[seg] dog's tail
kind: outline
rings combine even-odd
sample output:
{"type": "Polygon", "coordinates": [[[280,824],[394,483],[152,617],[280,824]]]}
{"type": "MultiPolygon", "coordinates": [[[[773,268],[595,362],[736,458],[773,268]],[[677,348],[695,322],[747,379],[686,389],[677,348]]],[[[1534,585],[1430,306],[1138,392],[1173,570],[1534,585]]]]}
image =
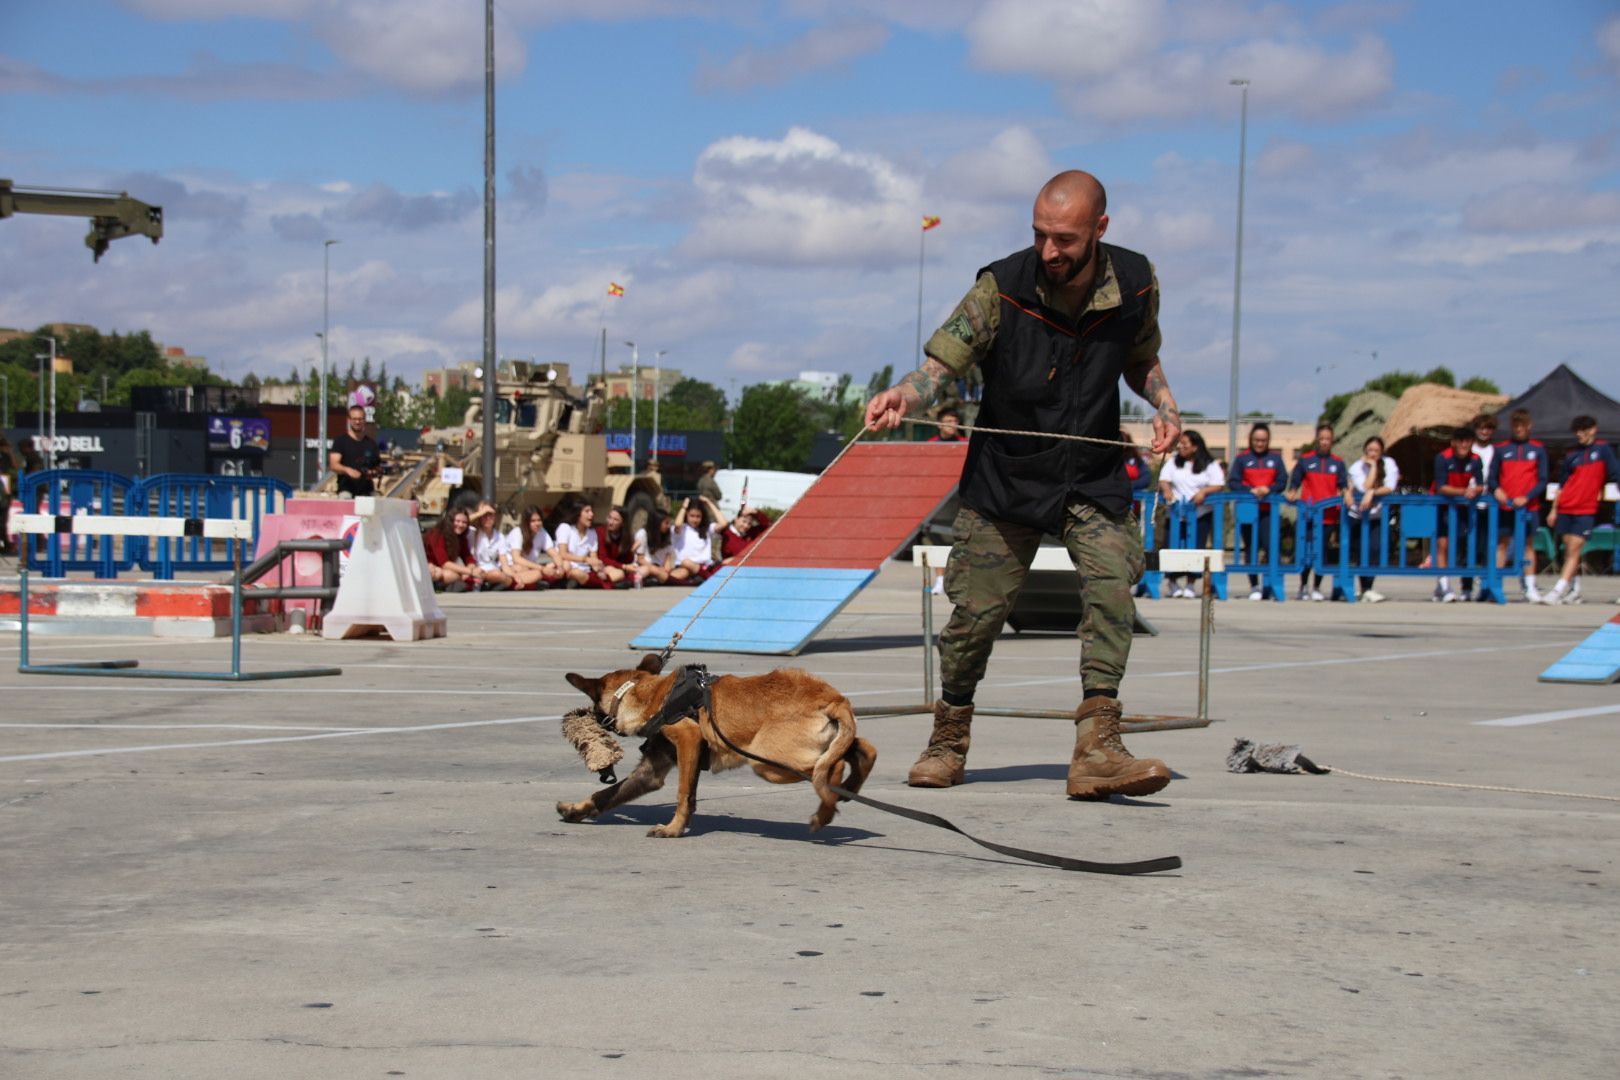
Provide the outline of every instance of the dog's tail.
{"type": "Polygon", "coordinates": [[[819,795],[830,801],[836,798],[831,791],[831,785],[837,781],[835,771],[845,759],[856,741],[856,726],[854,712],[847,699],[839,696],[822,708],[822,714],[836,727],[836,733],[827,748],[818,758],[812,771],[812,782],[819,795]]]}

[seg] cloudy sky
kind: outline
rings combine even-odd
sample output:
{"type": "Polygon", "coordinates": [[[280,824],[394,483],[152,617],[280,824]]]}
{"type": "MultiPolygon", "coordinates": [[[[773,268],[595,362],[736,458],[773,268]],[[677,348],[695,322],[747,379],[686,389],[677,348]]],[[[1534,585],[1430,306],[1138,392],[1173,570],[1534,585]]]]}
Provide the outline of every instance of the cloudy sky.
{"type": "MultiPolygon", "coordinates": [[[[625,339],[727,389],[808,369],[870,373],[915,363],[920,216],[944,218],[925,240],[924,335],[947,314],[980,266],[1027,244],[1032,193],[1055,170],[1083,166],[1109,186],[1112,241],[1149,254],[1162,279],[1166,369],[1184,407],[1225,414],[1231,351],[1240,77],[1250,79],[1240,405],[1310,418],[1323,398],[1385,369],[1447,365],[1518,390],[1560,361],[1620,397],[1620,5],[1613,0],[1399,0],[1333,3],[1191,0],[506,0],[496,5],[499,353],[591,365],[605,317],[613,365],[629,360],[625,339]]],[[[166,210],[164,242],[123,239],[95,266],[72,219],[17,217],[0,224],[0,326],[63,320],[152,333],[203,355],[224,375],[282,374],[317,355],[328,238],[333,361],[369,356],[406,375],[482,352],[483,4],[473,0],[66,0],[8,4],[0,51],[0,173],[23,185],[123,189],[166,210]]]]}

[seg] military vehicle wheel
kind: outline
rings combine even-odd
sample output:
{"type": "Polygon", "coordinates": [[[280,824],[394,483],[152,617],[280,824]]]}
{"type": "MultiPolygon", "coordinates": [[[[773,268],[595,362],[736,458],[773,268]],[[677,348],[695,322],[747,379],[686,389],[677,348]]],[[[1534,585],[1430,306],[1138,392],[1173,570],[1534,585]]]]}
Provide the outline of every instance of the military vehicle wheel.
{"type": "Polygon", "coordinates": [[[647,527],[649,521],[656,509],[656,505],[651,495],[644,491],[639,491],[631,494],[625,509],[630,536],[634,536],[637,531],[647,527]]]}

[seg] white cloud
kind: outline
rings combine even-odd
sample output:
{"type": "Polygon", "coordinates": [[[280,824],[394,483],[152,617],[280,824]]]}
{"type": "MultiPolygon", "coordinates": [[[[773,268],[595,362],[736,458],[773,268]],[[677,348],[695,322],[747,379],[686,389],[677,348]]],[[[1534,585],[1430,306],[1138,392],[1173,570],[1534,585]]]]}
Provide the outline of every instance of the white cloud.
{"type": "Polygon", "coordinates": [[[1036,75],[1063,83],[1105,77],[1136,64],[1158,44],[1165,31],[1166,6],[1163,0],[990,0],[965,30],[975,62],[988,70],[1036,75]]]}
{"type": "Polygon", "coordinates": [[[867,19],[837,21],[813,27],[797,37],[773,47],[742,50],[722,64],[704,66],[697,75],[696,84],[702,90],[746,91],[762,87],[777,86],[823,69],[845,66],[855,59],[881,49],[889,41],[889,31],[883,23],[867,19]]]}
{"type": "Polygon", "coordinates": [[[883,265],[908,258],[922,207],[920,183],[877,155],[846,150],[827,136],[796,126],[778,141],[737,136],[713,143],[700,154],[692,181],[705,204],[684,245],[688,255],[774,265],[859,263],[883,265]]]}
{"type": "Polygon", "coordinates": [[[1615,16],[1603,23],[1596,32],[1596,43],[1612,74],[1620,79],[1620,16],[1615,16]]]}
{"type": "Polygon", "coordinates": [[[1174,119],[1200,115],[1236,113],[1239,90],[1228,85],[1231,77],[1251,78],[1250,107],[1315,119],[1344,115],[1375,104],[1394,88],[1394,55],[1379,38],[1365,37],[1338,54],[1314,43],[1274,40],[1244,42],[1214,53],[1183,49],[1165,52],[1146,65],[1136,65],[1096,82],[1070,87],[1064,96],[1072,111],[1105,120],[1174,119]]]}
{"type": "Polygon", "coordinates": [[[1058,171],[1043,143],[1029,128],[1019,125],[1005,129],[994,136],[986,146],[968,148],[948,157],[929,179],[929,188],[955,199],[972,200],[1014,199],[1032,202],[1040,186],[1058,171]]]}
{"type": "Polygon", "coordinates": [[[1478,232],[1518,233],[1597,228],[1603,237],[1612,238],[1620,221],[1620,191],[1583,192],[1561,185],[1519,185],[1471,200],[1464,208],[1462,224],[1465,229],[1478,232]]]}
{"type": "Polygon", "coordinates": [[[1251,95],[1258,106],[1307,118],[1331,117],[1363,109],[1381,100],[1394,86],[1394,54],[1383,40],[1365,31],[1342,47],[1319,42],[1285,7],[1233,0],[1211,3],[1173,0],[991,0],[965,30],[975,65],[988,70],[1033,76],[1050,81],[1071,113],[1107,122],[1185,118],[1232,111],[1234,93],[1226,85],[1232,76],[1254,79],[1251,95]]]}

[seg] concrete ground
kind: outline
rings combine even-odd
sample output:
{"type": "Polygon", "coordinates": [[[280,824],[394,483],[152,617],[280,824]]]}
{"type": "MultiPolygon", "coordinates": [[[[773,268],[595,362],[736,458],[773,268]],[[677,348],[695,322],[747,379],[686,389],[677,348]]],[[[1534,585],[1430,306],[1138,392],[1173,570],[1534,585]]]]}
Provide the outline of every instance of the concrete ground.
{"type": "MultiPolygon", "coordinates": [[[[1180,854],[1181,872],[1137,879],[1067,873],[1002,859],[955,835],[854,805],[816,837],[804,827],[815,802],[805,786],[773,787],[742,771],[703,777],[692,835],[676,841],[645,837],[670,811],[670,788],[593,824],[562,825],[551,808],[596,786],[557,731],[558,714],[584,701],[561,676],[631,665],[625,643],[676,598],[670,591],[445,597],[452,636],[419,644],[266,636],[244,644],[249,670],[341,664],[342,677],[239,684],[15,675],[16,633],[0,644],[0,929],[0,1075],[12,1080],[112,1077],[1146,1077],[1496,1077],[1612,1075],[1619,1054],[1618,803],[1315,776],[1229,775],[1223,759],[1235,736],[1298,743],[1317,761],[1365,773],[1620,796],[1620,694],[1612,687],[1538,685],[1536,674],[1612,614],[1617,584],[1590,579],[1585,607],[1430,605],[1421,586],[1393,583],[1386,605],[1228,603],[1218,607],[1210,729],[1131,736],[1134,751],[1167,758],[1178,777],[1160,796],[1102,804],[1067,802],[1061,789],[1072,733],[1066,722],[981,718],[965,787],[915,792],[902,779],[928,728],[924,716],[862,721],[881,754],[869,794],[945,814],[970,832],[1008,844],[1106,861],[1180,854]]],[[[867,706],[921,698],[918,571],[895,563],[797,660],[867,706]]],[[[1128,712],[1191,714],[1196,703],[1196,603],[1144,603],[1162,636],[1138,639],[1125,695],[1128,712]]],[[[997,648],[980,702],[1066,710],[1079,699],[1073,638],[1007,634],[997,648]]],[[[222,670],[228,641],[37,638],[35,661],[133,657],[148,667],[222,670]]],[[[776,665],[772,659],[702,655],[713,669],[750,674],[776,665]]]]}

